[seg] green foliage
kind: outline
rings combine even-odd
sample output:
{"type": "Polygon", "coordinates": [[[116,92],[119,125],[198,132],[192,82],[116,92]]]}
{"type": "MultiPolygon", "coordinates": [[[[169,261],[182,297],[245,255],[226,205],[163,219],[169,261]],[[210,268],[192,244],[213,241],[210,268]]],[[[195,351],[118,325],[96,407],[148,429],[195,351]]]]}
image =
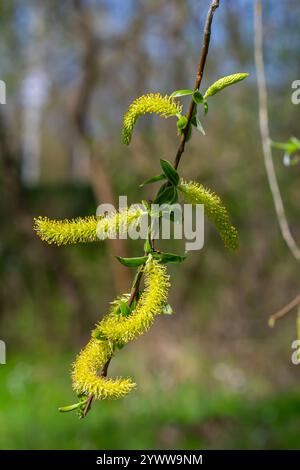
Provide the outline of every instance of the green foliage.
{"type": "Polygon", "coordinates": [[[122,257],[116,256],[116,259],[123,265],[127,267],[137,267],[143,265],[147,260],[147,256],[139,257],[126,258],[122,257]]]}
{"type": "Polygon", "coordinates": [[[176,169],[174,169],[174,168],[169,161],[162,159],[160,159],[160,164],[166,178],[172,185],[176,187],[178,185],[180,178],[178,173],[176,169]]]}
{"type": "Polygon", "coordinates": [[[300,151],[300,140],[295,137],[291,137],[287,142],[277,142],[271,141],[271,144],[273,148],[284,150],[284,152],[283,161],[286,166],[290,166],[295,165],[300,162],[300,155],[296,154],[300,151]]]}

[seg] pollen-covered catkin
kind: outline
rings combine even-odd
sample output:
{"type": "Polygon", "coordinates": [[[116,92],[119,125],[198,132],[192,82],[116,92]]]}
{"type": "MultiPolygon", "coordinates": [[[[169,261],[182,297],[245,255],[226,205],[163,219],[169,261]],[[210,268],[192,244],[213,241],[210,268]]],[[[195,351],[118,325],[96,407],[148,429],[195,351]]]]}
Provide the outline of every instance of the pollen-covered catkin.
{"type": "Polygon", "coordinates": [[[129,378],[108,379],[97,374],[113,353],[114,344],[123,345],[143,334],[151,325],[156,315],[161,313],[163,307],[167,300],[169,285],[169,276],[167,275],[165,266],[150,258],[147,262],[144,268],[145,282],[145,288],[134,310],[127,316],[123,316],[116,307],[117,303],[114,302],[109,314],[98,324],[92,333],[92,338],[88,344],[80,353],[74,363],[72,372],[73,388],[78,393],[93,394],[96,399],[116,398],[120,398],[126,395],[135,387],[135,383],[129,378]]]}
{"type": "Polygon", "coordinates": [[[169,277],[166,273],[166,267],[154,260],[150,260],[145,267],[145,289],[139,300],[135,310],[127,317],[117,313],[115,308],[112,308],[110,313],[101,321],[94,332],[95,336],[99,335],[108,338],[110,341],[124,344],[136,338],[147,330],[152,324],[156,315],[161,313],[163,305],[167,302],[169,283],[169,277]]]}
{"type": "Polygon", "coordinates": [[[34,230],[41,239],[49,244],[63,245],[81,243],[94,242],[108,238],[114,238],[118,234],[125,233],[132,224],[138,224],[143,213],[142,209],[137,206],[133,206],[111,214],[104,217],[100,217],[92,216],[84,218],[79,218],[71,220],[52,220],[45,217],[39,217],[34,219],[34,230]]]}
{"type": "Polygon", "coordinates": [[[143,95],[132,102],[124,116],[122,136],[122,142],[126,145],[130,144],[134,127],[136,122],[139,117],[147,113],[155,113],[165,118],[180,114],[183,107],[172,98],[167,95],[163,97],[160,93],[152,93],[150,94],[143,95]]]}
{"type": "Polygon", "coordinates": [[[110,357],[113,351],[111,343],[107,341],[102,341],[92,338],[85,348],[80,353],[74,363],[72,373],[73,389],[79,394],[93,394],[96,399],[115,399],[124,397],[135,387],[135,383],[129,378],[125,378],[109,379],[99,376],[98,373],[110,357]]]}
{"type": "Polygon", "coordinates": [[[235,227],[231,225],[228,213],[219,196],[199,183],[191,181],[187,182],[182,179],[178,188],[183,195],[185,202],[192,204],[203,204],[205,212],[208,217],[215,225],[226,247],[233,250],[237,249],[238,245],[238,233],[235,227]]]}

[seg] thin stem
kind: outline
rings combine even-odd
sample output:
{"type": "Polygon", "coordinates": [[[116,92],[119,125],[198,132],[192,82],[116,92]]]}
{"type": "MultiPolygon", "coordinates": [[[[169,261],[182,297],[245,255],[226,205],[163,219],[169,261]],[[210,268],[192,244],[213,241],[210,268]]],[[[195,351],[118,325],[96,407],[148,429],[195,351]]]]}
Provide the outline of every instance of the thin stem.
{"type": "Polygon", "coordinates": [[[274,165],[270,141],[269,121],[268,110],[268,102],[264,63],[263,54],[263,33],[262,10],[262,4],[261,0],[256,0],[254,20],[255,38],[255,58],[257,73],[257,81],[259,97],[259,114],[261,138],[262,142],[265,166],[269,184],[273,199],[276,213],[281,233],[291,253],[298,262],[300,259],[300,250],[295,241],[291,233],[286,215],[284,206],[280,190],[278,183],[274,165]]]}
{"type": "MultiPolygon", "coordinates": [[[[213,0],[210,5],[207,16],[204,29],[203,45],[200,56],[199,64],[196,77],[194,90],[199,90],[201,84],[209,48],[210,43],[211,29],[212,22],[215,10],[219,7],[219,0],[213,0]]],[[[191,124],[191,120],[193,116],[194,109],[196,105],[193,100],[191,100],[187,115],[188,123],[181,137],[180,142],[174,162],[174,168],[177,169],[185,149],[188,130],[191,124]]],[[[141,269],[138,274],[132,287],[130,296],[128,301],[128,305],[131,306],[139,293],[140,285],[143,275],[143,270],[141,269]]],[[[89,411],[95,395],[91,394],[88,398],[86,406],[83,415],[84,418],[89,411]]],[[[101,370],[100,377],[106,377],[108,369],[112,356],[111,356],[101,370]]],[[[154,242],[152,239],[152,247],[154,242]]]]}
{"type": "MultiPolygon", "coordinates": [[[[219,0],[213,0],[209,8],[205,24],[204,31],[203,45],[200,57],[196,78],[194,88],[195,90],[199,90],[202,80],[207,57],[210,43],[211,31],[211,27],[215,10],[219,7],[219,0]]],[[[188,133],[193,115],[194,110],[196,105],[193,99],[191,99],[187,115],[188,122],[181,136],[180,143],[175,157],[174,164],[174,168],[177,169],[179,165],[182,156],[184,152],[188,133]]]]}

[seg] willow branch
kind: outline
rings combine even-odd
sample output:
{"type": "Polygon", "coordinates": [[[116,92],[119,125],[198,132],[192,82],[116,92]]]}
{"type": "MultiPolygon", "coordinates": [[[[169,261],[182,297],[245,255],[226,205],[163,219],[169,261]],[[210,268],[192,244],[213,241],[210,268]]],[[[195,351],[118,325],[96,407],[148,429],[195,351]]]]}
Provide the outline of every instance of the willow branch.
{"type": "MultiPolygon", "coordinates": [[[[202,50],[200,56],[199,65],[197,71],[194,89],[199,90],[202,80],[210,43],[211,31],[211,27],[215,10],[219,7],[219,0],[213,0],[210,5],[207,16],[204,29],[204,33],[202,50]]],[[[187,133],[190,126],[195,104],[193,100],[191,100],[187,115],[188,122],[180,139],[180,143],[176,155],[174,162],[174,168],[177,169],[184,151],[187,137],[187,133]]],[[[132,288],[128,304],[130,306],[138,295],[141,281],[143,276],[143,272],[141,269],[132,288]]],[[[90,395],[87,400],[86,406],[83,415],[84,418],[89,411],[95,395],[90,395]]],[[[103,367],[100,373],[100,377],[106,377],[108,369],[112,356],[111,356],[103,367]]]]}
{"type": "Polygon", "coordinates": [[[257,81],[259,100],[259,110],[260,130],[266,171],[269,185],[271,192],[280,229],[282,236],[294,258],[298,261],[300,260],[300,250],[291,233],[286,215],[284,206],[276,174],[272,155],[269,126],[268,106],[268,102],[264,63],[263,54],[263,32],[262,9],[262,4],[261,0],[256,0],[255,7],[254,23],[255,39],[255,60],[257,72],[257,81]]]}
{"type": "MultiPolygon", "coordinates": [[[[211,31],[211,27],[215,10],[219,7],[219,0],[213,0],[209,8],[205,24],[204,31],[203,44],[198,67],[194,88],[195,90],[199,90],[202,80],[207,57],[210,43],[211,31]]],[[[188,133],[193,115],[194,110],[196,105],[193,99],[191,99],[187,115],[188,122],[181,137],[179,146],[176,155],[174,162],[174,168],[177,169],[181,159],[182,155],[184,152],[188,133]]]]}

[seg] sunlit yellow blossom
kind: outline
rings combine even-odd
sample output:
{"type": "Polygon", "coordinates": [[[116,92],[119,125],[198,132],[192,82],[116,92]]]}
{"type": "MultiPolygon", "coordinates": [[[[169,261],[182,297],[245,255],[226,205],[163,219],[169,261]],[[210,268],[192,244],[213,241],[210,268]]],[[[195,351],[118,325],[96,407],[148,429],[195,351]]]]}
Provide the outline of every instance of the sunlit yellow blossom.
{"type": "Polygon", "coordinates": [[[144,269],[145,279],[145,289],[137,303],[135,309],[127,316],[122,316],[118,308],[118,302],[128,300],[128,296],[124,295],[118,301],[114,302],[109,313],[97,326],[92,334],[92,338],[86,347],[81,352],[78,356],[73,366],[72,377],[74,390],[78,393],[94,394],[96,399],[115,398],[120,398],[125,396],[135,387],[135,383],[129,378],[108,379],[104,377],[99,376],[99,371],[113,354],[113,344],[123,345],[143,334],[151,325],[155,316],[161,312],[164,304],[166,303],[169,285],[169,278],[166,272],[165,266],[150,258],[146,264],[144,269]]]}
{"type": "Polygon", "coordinates": [[[215,225],[226,247],[233,250],[238,247],[238,233],[235,227],[231,225],[227,210],[223,204],[219,196],[218,196],[213,192],[202,185],[193,181],[187,182],[182,180],[178,188],[183,194],[185,202],[192,204],[203,204],[205,212],[208,217],[215,225]]]}
{"type": "Polygon", "coordinates": [[[93,242],[107,238],[115,238],[116,234],[125,233],[132,224],[138,224],[143,212],[140,208],[133,206],[128,209],[127,208],[120,211],[104,217],[97,217],[93,216],[84,218],[79,218],[71,220],[51,220],[46,217],[39,217],[34,219],[34,229],[40,238],[50,244],[54,243],[58,245],[75,244],[80,242],[84,243],[89,242],[93,242]]]}
{"type": "Polygon", "coordinates": [[[84,393],[89,394],[93,394],[96,399],[115,399],[124,397],[135,387],[135,383],[131,379],[127,378],[108,379],[104,377],[98,376],[99,372],[112,354],[112,346],[110,342],[106,341],[102,341],[92,338],[85,348],[81,351],[73,365],[72,376],[74,390],[79,394],[84,393]]]}
{"type": "Polygon", "coordinates": [[[123,127],[122,136],[122,140],[124,144],[129,145],[131,141],[133,130],[136,122],[139,117],[147,113],[155,113],[165,118],[176,115],[181,113],[182,106],[179,104],[172,98],[167,95],[163,97],[160,93],[152,94],[143,95],[135,100],[129,107],[127,112],[125,113],[123,127]]]}
{"type": "Polygon", "coordinates": [[[136,338],[147,330],[153,322],[155,316],[161,313],[163,305],[166,303],[169,285],[169,277],[166,273],[166,267],[151,259],[145,266],[145,289],[139,300],[137,305],[132,314],[126,317],[121,315],[113,305],[111,311],[99,324],[94,332],[95,336],[102,335],[113,342],[124,344],[136,338]]]}

